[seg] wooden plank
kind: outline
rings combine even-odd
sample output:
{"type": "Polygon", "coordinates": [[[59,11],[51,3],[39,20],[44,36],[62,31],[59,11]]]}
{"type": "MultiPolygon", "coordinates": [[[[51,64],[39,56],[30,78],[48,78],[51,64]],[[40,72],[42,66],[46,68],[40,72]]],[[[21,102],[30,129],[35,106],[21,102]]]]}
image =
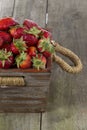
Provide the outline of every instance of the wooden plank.
{"type": "Polygon", "coordinates": [[[20,87],[16,87],[12,88],[7,88],[3,89],[5,88],[0,88],[0,97],[2,97],[2,98],[6,96],[7,97],[17,97],[21,98],[19,97],[23,98],[21,97],[27,98],[25,97],[32,98],[43,98],[44,97],[45,99],[45,96],[48,90],[47,91],[47,87],[43,88],[45,87],[24,87],[18,88],[20,87]]]}
{"type": "Polygon", "coordinates": [[[71,75],[64,72],[56,65],[54,67],[50,89],[50,94],[48,108],[48,112],[44,114],[43,115],[43,124],[42,129],[45,130],[86,130],[87,128],[87,79],[86,81],[87,73],[87,21],[87,1],[85,0],[84,1],[78,0],[74,1],[66,0],[49,0],[48,5],[48,13],[49,17],[48,21],[48,27],[49,29],[50,27],[53,32],[53,38],[64,46],[71,49],[73,51],[78,55],[79,55],[82,60],[84,67],[83,71],[79,74],[75,75],[71,75]]]}
{"type": "Polygon", "coordinates": [[[31,112],[40,112],[45,111],[47,103],[48,93],[48,87],[50,86],[39,87],[41,86],[37,87],[32,87],[34,86],[30,87],[31,86],[27,87],[16,87],[12,88],[14,87],[4,88],[0,88],[0,112],[25,112],[23,113],[28,112],[26,113],[31,112]]]}
{"type": "Polygon", "coordinates": [[[14,3],[14,0],[0,0],[0,18],[10,16],[12,16],[14,3]]]}
{"type": "Polygon", "coordinates": [[[29,19],[28,18],[33,20],[43,27],[45,26],[45,20],[46,6],[46,0],[42,1],[44,0],[36,0],[38,1],[32,0],[33,1],[29,0],[24,0],[26,1],[22,0],[20,1],[18,0],[15,1],[15,6],[14,15],[13,15],[16,19],[20,21],[21,24],[25,18],[29,19]]]}
{"type": "Polygon", "coordinates": [[[2,113],[4,114],[0,114],[0,130],[35,130],[33,129],[38,130],[39,130],[39,126],[37,125],[39,125],[39,121],[40,119],[38,115],[39,114],[33,114],[23,113],[17,114],[19,113],[12,114],[14,113],[7,113],[9,114],[2,113]]]}

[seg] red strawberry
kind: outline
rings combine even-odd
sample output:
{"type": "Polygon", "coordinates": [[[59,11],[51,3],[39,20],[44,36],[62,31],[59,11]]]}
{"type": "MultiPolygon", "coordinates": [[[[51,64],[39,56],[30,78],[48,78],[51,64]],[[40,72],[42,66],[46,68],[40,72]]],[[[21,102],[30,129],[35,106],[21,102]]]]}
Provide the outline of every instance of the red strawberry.
{"type": "Polygon", "coordinates": [[[37,44],[38,40],[34,35],[30,34],[26,34],[23,36],[23,40],[26,41],[26,42],[28,46],[32,46],[37,44]]]}
{"type": "Polygon", "coordinates": [[[12,26],[14,26],[18,24],[16,20],[10,17],[8,17],[0,19],[0,30],[6,30],[10,28],[12,26]]]}
{"type": "Polygon", "coordinates": [[[37,25],[34,21],[27,19],[25,19],[23,25],[29,29],[32,29],[30,28],[35,27],[42,32],[41,35],[41,36],[45,38],[49,38],[52,39],[52,34],[46,30],[43,29],[37,25]]]}
{"type": "Polygon", "coordinates": [[[36,47],[32,46],[28,48],[28,54],[32,57],[36,56],[37,52],[37,51],[36,47]]]}
{"type": "Polygon", "coordinates": [[[3,40],[3,42],[8,43],[9,43],[13,40],[12,39],[9,33],[2,31],[0,31],[0,38],[4,39],[3,40]]]}
{"type": "Polygon", "coordinates": [[[26,51],[27,50],[27,46],[25,42],[25,40],[24,42],[22,37],[19,39],[13,39],[13,43],[11,43],[11,50],[14,54],[18,54],[23,51],[26,51]]]}
{"type": "Polygon", "coordinates": [[[0,50],[0,68],[8,69],[9,68],[13,65],[14,59],[14,58],[11,52],[10,51],[8,52],[5,50],[0,50]]]}
{"type": "Polygon", "coordinates": [[[12,35],[13,38],[17,39],[21,37],[24,33],[24,28],[23,27],[15,26],[9,30],[11,35],[12,35]]]}
{"type": "Polygon", "coordinates": [[[44,56],[48,58],[50,56],[51,56],[52,53],[54,53],[54,48],[49,39],[43,38],[44,39],[40,39],[37,45],[38,51],[44,54],[44,56]]]}
{"type": "Polygon", "coordinates": [[[1,48],[1,49],[9,51],[11,51],[11,45],[8,43],[4,43],[1,48]]]}
{"type": "Polygon", "coordinates": [[[24,42],[25,40],[28,46],[32,46],[37,44],[39,37],[40,32],[41,34],[41,30],[39,30],[35,27],[33,27],[29,30],[25,30],[25,34],[23,36],[24,42]]]}
{"type": "Polygon", "coordinates": [[[4,42],[2,37],[0,37],[0,48],[1,48],[4,42]]]}
{"type": "Polygon", "coordinates": [[[46,59],[42,54],[38,54],[35,58],[34,56],[32,61],[33,63],[33,67],[39,70],[40,69],[45,69],[46,67],[47,60],[46,59]]]}
{"type": "Polygon", "coordinates": [[[52,35],[49,31],[42,29],[41,28],[42,34],[41,32],[41,37],[45,38],[49,38],[52,39],[52,35]]]}
{"type": "Polygon", "coordinates": [[[31,57],[26,53],[22,52],[21,54],[16,57],[16,63],[18,68],[26,69],[31,67],[31,57]]]}
{"type": "Polygon", "coordinates": [[[23,25],[29,29],[33,27],[38,27],[38,26],[34,21],[27,19],[25,19],[23,23],[23,25]]]}

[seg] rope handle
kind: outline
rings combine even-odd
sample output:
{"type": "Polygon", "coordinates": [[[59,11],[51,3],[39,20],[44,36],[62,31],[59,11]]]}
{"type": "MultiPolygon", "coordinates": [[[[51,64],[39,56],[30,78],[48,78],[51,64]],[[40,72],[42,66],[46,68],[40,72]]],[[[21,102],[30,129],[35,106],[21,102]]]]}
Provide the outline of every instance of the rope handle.
{"type": "Polygon", "coordinates": [[[58,52],[63,55],[67,57],[73,62],[75,66],[71,66],[61,58],[57,55],[55,54],[53,54],[53,57],[52,57],[55,62],[64,70],[67,72],[75,74],[73,73],[77,73],[81,71],[83,67],[82,63],[78,56],[70,50],[66,48],[63,47],[54,41],[51,41],[51,42],[54,47],[56,52],[58,52]]]}
{"type": "Polygon", "coordinates": [[[5,88],[9,86],[13,87],[16,86],[24,86],[25,84],[24,78],[22,77],[0,77],[0,87],[5,88]]]}

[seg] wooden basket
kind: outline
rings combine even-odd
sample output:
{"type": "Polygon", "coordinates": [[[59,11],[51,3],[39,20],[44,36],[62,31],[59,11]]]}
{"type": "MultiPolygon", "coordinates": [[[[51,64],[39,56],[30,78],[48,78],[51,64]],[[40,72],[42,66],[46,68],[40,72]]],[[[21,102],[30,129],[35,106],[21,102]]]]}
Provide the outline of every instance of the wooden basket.
{"type": "Polygon", "coordinates": [[[63,47],[57,43],[56,44],[53,40],[52,43],[54,45],[55,51],[62,54],[70,59],[74,64],[74,66],[72,66],[67,63],[61,58],[54,53],[52,56],[52,58],[49,58],[48,61],[47,66],[45,70],[39,70],[39,71],[35,69],[15,69],[3,70],[5,69],[0,70],[0,112],[44,112],[46,109],[47,100],[49,91],[50,78],[51,74],[51,59],[52,59],[64,70],[70,73],[77,73],[81,71],[83,66],[82,65],[81,61],[77,55],[75,54],[70,50],[63,47]]]}
{"type": "Polygon", "coordinates": [[[47,68],[45,70],[41,70],[37,71],[36,69],[11,69],[7,70],[1,69],[0,72],[0,106],[0,112],[19,112],[17,113],[24,112],[22,113],[29,112],[44,112],[46,109],[47,98],[48,98],[49,87],[51,72],[51,59],[49,59],[47,64],[47,68]]]}

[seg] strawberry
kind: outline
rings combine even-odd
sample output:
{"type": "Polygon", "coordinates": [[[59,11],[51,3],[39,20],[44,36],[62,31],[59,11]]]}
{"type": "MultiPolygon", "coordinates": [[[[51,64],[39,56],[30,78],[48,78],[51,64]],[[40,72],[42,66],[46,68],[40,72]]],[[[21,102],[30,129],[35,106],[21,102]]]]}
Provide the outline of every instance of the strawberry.
{"type": "Polygon", "coordinates": [[[44,29],[41,29],[42,32],[41,35],[42,38],[47,38],[52,39],[52,34],[48,31],[44,29]]]}
{"type": "Polygon", "coordinates": [[[13,39],[13,43],[11,43],[11,50],[14,54],[18,54],[23,51],[26,51],[27,50],[27,46],[25,42],[25,40],[24,42],[22,37],[19,39],[13,39]]]}
{"type": "Polygon", "coordinates": [[[13,38],[17,39],[21,37],[24,33],[24,28],[19,26],[15,26],[13,27],[9,30],[9,31],[13,38]]]}
{"type": "Polygon", "coordinates": [[[12,26],[14,26],[18,24],[16,20],[10,17],[8,17],[0,19],[0,30],[7,30],[12,26]]]}
{"type": "Polygon", "coordinates": [[[9,33],[2,31],[0,31],[0,38],[4,39],[3,40],[3,42],[8,43],[9,43],[13,40],[12,39],[9,33]]]}
{"type": "Polygon", "coordinates": [[[11,51],[11,45],[8,43],[4,43],[1,48],[2,49],[7,51],[11,51]]]}
{"type": "Polygon", "coordinates": [[[37,70],[41,69],[45,69],[46,67],[47,60],[46,60],[45,56],[41,55],[43,54],[38,54],[35,58],[34,56],[32,60],[33,64],[33,67],[37,69],[37,70]]]}
{"type": "Polygon", "coordinates": [[[27,19],[25,19],[23,23],[23,25],[29,29],[31,29],[33,27],[38,27],[38,26],[34,21],[27,19]]]}
{"type": "Polygon", "coordinates": [[[13,65],[14,59],[12,52],[9,51],[8,53],[6,50],[0,50],[0,68],[8,69],[9,68],[13,65]]]}
{"type": "Polygon", "coordinates": [[[50,55],[54,53],[54,48],[52,44],[51,43],[49,37],[48,39],[44,38],[39,40],[37,45],[38,51],[44,54],[44,56],[48,58],[50,56],[52,56],[50,55]]]}
{"type": "Polygon", "coordinates": [[[26,69],[31,67],[31,58],[27,53],[23,52],[21,53],[19,53],[21,54],[16,57],[16,63],[18,68],[26,69]]]}
{"type": "Polygon", "coordinates": [[[28,46],[32,46],[37,44],[39,37],[40,32],[41,34],[41,30],[39,30],[35,27],[33,27],[29,30],[25,30],[25,34],[23,36],[24,42],[25,40],[28,46]]]}
{"type": "Polygon", "coordinates": [[[37,44],[38,40],[34,35],[30,34],[25,34],[24,36],[23,34],[23,39],[26,43],[28,46],[32,46],[37,44]]]}
{"type": "Polygon", "coordinates": [[[2,37],[0,37],[0,48],[1,48],[4,42],[2,37]]]}
{"type": "Polygon", "coordinates": [[[28,54],[32,57],[36,56],[37,52],[37,51],[36,47],[32,46],[28,48],[28,54]]]}

